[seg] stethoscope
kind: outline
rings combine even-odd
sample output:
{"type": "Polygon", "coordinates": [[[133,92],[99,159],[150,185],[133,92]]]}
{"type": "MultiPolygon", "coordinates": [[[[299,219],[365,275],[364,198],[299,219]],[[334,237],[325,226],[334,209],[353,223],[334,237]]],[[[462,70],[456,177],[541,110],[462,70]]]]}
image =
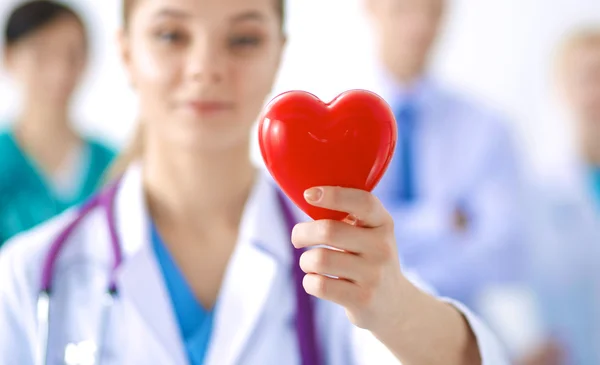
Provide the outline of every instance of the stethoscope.
{"type": "MultiPolygon", "coordinates": [[[[81,207],[76,217],[54,240],[44,260],[37,305],[38,330],[40,337],[38,354],[40,354],[39,364],[48,364],[49,315],[51,303],[53,270],[61,251],[72,233],[93,209],[99,207],[103,210],[107,220],[114,260],[102,307],[101,326],[97,344],[89,341],[77,344],[69,344],[65,350],[65,364],[77,364],[96,365],[101,363],[101,351],[107,331],[110,312],[115,302],[118,298],[119,289],[116,281],[116,272],[123,260],[115,223],[114,204],[119,184],[116,182],[92,198],[81,207]]],[[[302,365],[319,365],[322,361],[316,340],[313,301],[305,291],[302,284],[304,274],[298,264],[302,252],[296,249],[289,243],[294,259],[293,274],[296,302],[295,330],[300,351],[302,365]]],[[[277,196],[280,209],[290,236],[296,221],[287,199],[278,188],[277,196]]]]}

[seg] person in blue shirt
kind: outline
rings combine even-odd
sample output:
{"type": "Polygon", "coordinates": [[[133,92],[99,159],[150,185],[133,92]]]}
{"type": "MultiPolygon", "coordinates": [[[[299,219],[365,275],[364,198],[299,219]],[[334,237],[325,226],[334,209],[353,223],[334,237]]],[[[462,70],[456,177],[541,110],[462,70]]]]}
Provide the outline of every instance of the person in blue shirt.
{"type": "Polygon", "coordinates": [[[385,98],[395,111],[398,127],[398,142],[393,162],[375,192],[394,216],[401,258],[404,264],[420,274],[440,292],[464,302],[477,311],[487,292],[498,286],[520,285],[523,267],[522,224],[518,206],[521,187],[518,158],[511,134],[502,115],[474,99],[459,94],[437,80],[428,70],[428,64],[447,5],[444,0],[365,0],[365,5],[374,30],[380,68],[376,82],[376,91],[385,98]]]}
{"type": "Polygon", "coordinates": [[[52,1],[31,1],[22,3],[13,10],[8,19],[4,33],[4,61],[6,69],[21,93],[21,103],[18,113],[8,128],[0,132],[0,245],[14,235],[30,228],[56,215],[72,205],[80,203],[95,191],[101,177],[113,158],[113,149],[98,141],[80,136],[71,125],[69,110],[73,95],[86,65],[88,43],[84,22],[72,9],[52,1]]]}
{"type": "Polygon", "coordinates": [[[555,170],[552,175],[539,176],[535,184],[536,199],[532,205],[536,210],[531,215],[537,217],[531,241],[532,258],[531,279],[537,299],[544,332],[547,339],[523,359],[523,364],[529,365],[546,364],[545,359],[557,357],[548,354],[560,353],[562,361],[549,364],[589,365],[600,363],[600,154],[600,27],[582,30],[569,36],[560,49],[558,68],[558,79],[562,96],[570,113],[575,131],[577,151],[569,163],[555,170]]]}

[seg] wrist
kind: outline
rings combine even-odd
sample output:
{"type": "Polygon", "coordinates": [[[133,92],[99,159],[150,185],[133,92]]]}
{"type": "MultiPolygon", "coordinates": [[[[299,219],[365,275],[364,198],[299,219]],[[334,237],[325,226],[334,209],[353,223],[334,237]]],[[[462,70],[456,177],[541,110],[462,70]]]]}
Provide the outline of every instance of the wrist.
{"type": "Polygon", "coordinates": [[[417,321],[419,308],[422,307],[424,301],[427,296],[410,281],[403,275],[399,285],[395,293],[390,295],[390,308],[386,311],[387,315],[379,321],[379,325],[370,330],[381,342],[396,341],[410,333],[413,327],[418,324],[417,321]]]}
{"type": "Polygon", "coordinates": [[[479,350],[474,335],[468,322],[460,311],[452,305],[444,302],[422,291],[406,279],[401,295],[401,305],[397,305],[395,310],[390,312],[388,321],[381,321],[385,324],[371,331],[376,338],[384,345],[403,363],[407,364],[430,363],[462,364],[481,364],[479,350]]]}

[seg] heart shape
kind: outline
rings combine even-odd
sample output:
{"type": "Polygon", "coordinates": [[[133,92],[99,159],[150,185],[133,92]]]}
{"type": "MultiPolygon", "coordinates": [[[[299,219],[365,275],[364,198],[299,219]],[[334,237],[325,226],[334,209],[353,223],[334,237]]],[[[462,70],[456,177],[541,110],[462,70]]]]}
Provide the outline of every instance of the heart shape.
{"type": "Polygon", "coordinates": [[[321,219],[343,220],[348,217],[348,212],[340,212],[313,206],[304,200],[304,190],[319,186],[338,186],[359,189],[371,192],[379,182],[389,165],[396,146],[397,130],[395,118],[388,104],[380,96],[365,90],[350,90],[341,94],[329,103],[325,103],[312,94],[302,91],[292,91],[281,94],[273,99],[266,107],[259,121],[258,135],[260,150],[267,168],[276,182],[287,196],[310,217],[316,220],[321,219]]]}

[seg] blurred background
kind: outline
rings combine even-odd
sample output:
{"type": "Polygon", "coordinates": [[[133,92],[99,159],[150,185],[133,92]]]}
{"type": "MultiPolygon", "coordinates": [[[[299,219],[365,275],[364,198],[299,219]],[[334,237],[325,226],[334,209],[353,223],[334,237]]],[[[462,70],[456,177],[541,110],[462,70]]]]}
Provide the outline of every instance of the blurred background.
{"type": "MultiPolygon", "coordinates": [[[[559,44],[583,27],[600,27],[600,0],[449,0],[428,74],[452,89],[453,93],[468,95],[473,102],[497,113],[514,141],[516,158],[524,185],[523,196],[510,188],[486,191],[488,203],[477,206],[480,195],[456,209],[460,227],[472,225],[477,231],[477,213],[499,223],[517,218],[522,234],[517,242],[531,255],[511,251],[511,258],[504,261],[493,250],[474,257],[473,267],[486,267],[491,256],[511,271],[517,258],[526,258],[525,266],[536,272],[529,277],[536,291],[523,283],[507,285],[501,280],[490,279],[489,285],[478,289],[478,299],[470,303],[494,328],[521,364],[561,364],[558,353],[579,353],[571,364],[600,364],[600,319],[595,309],[600,307],[600,274],[589,267],[600,267],[595,245],[600,243],[598,232],[581,235],[599,229],[598,206],[592,203],[592,190],[600,191],[600,166],[590,162],[596,180],[589,193],[572,200],[569,192],[550,189],[551,200],[545,198],[546,187],[572,173],[573,161],[582,159],[574,121],[558,91],[557,65],[559,44]],[[520,203],[509,209],[502,202],[512,199],[520,203]],[[554,341],[569,344],[553,347],[554,341]],[[556,264],[564,257],[568,265],[556,264]],[[557,234],[547,227],[558,228],[557,234]],[[575,255],[562,255],[565,250],[575,255]],[[574,284],[587,283],[581,288],[574,284]]],[[[377,56],[376,39],[362,0],[289,0],[288,5],[288,45],[282,68],[272,96],[291,89],[307,90],[328,101],[347,89],[363,88],[378,91],[380,63],[377,56]]],[[[135,126],[137,105],[121,64],[115,40],[120,23],[121,0],[71,0],[66,2],[81,13],[90,30],[91,56],[85,79],[76,97],[73,113],[77,129],[87,135],[93,135],[117,149],[126,146],[135,126]]],[[[0,127],[7,127],[20,111],[20,101],[6,73],[0,73],[0,127]]],[[[422,211],[398,212],[397,222],[407,222],[409,231],[442,209],[436,201],[422,211]]],[[[494,227],[484,233],[512,242],[513,236],[505,236],[504,225],[495,223],[494,227]]],[[[428,251],[440,250],[439,260],[452,256],[453,247],[438,244],[428,251]]],[[[4,0],[0,3],[0,15],[6,14],[20,1],[4,0]]],[[[420,274],[435,284],[436,271],[426,267],[420,274]]],[[[492,150],[486,163],[500,165],[496,158],[492,150]]],[[[261,164],[258,148],[253,145],[253,159],[261,164]]],[[[596,71],[589,71],[600,81],[600,62],[598,58],[596,71]]],[[[478,139],[466,129],[462,139],[478,139]]],[[[414,252],[407,252],[408,261],[416,258],[414,252]]],[[[444,286],[443,282],[438,289],[445,295],[444,286]]],[[[464,263],[457,257],[457,268],[464,263]]],[[[489,239],[481,234],[483,244],[489,239]]],[[[588,110],[599,110],[596,104],[588,110]]],[[[473,192],[479,189],[473,181],[473,192]]]]}
{"type": "MultiPolygon", "coordinates": [[[[574,27],[600,22],[600,2],[593,0],[556,0],[551,4],[543,0],[451,0],[448,17],[433,62],[435,73],[455,87],[475,95],[508,115],[527,160],[535,171],[547,172],[560,163],[572,149],[564,135],[571,132],[554,91],[551,66],[557,43],[574,27]]],[[[360,0],[289,1],[288,21],[289,39],[286,57],[274,94],[291,89],[301,89],[310,91],[325,99],[333,98],[337,93],[353,88],[370,87],[374,59],[372,35],[360,0]]],[[[90,25],[92,40],[92,59],[75,108],[80,130],[102,136],[118,146],[123,144],[131,133],[136,111],[135,99],[127,85],[115,45],[115,35],[120,23],[120,0],[71,0],[65,2],[81,10],[90,25]]],[[[2,74],[0,81],[0,116],[11,115],[15,107],[15,97],[6,75],[2,74]]],[[[5,0],[0,3],[0,12],[6,13],[18,0],[5,0]]]]}

